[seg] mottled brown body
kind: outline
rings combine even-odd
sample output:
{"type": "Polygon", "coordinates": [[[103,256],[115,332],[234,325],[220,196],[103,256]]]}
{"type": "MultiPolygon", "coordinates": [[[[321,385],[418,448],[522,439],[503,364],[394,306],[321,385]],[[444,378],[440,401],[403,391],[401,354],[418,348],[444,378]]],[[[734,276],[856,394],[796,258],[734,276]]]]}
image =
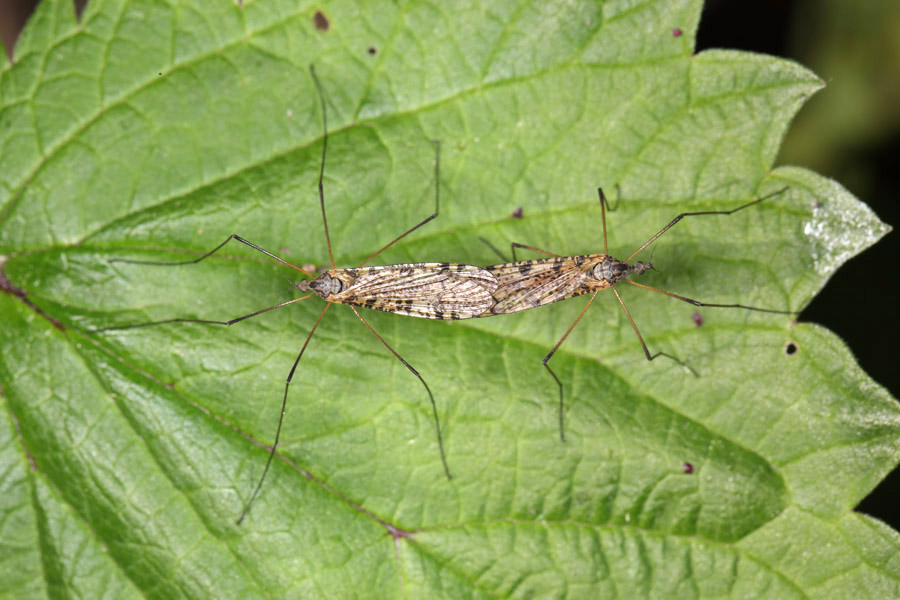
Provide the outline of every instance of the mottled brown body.
{"type": "Polygon", "coordinates": [[[517,312],[602,290],[613,286],[633,273],[642,274],[653,266],[640,262],[629,264],[606,254],[593,254],[567,257],[560,257],[523,261],[488,266],[484,269],[497,277],[498,286],[493,295],[495,303],[489,311],[478,316],[487,316],[517,312]]]}
{"type": "Polygon", "coordinates": [[[495,302],[493,295],[498,286],[498,279],[486,269],[472,265],[455,263],[410,263],[405,264],[329,270],[313,280],[298,283],[299,290],[312,291],[328,302],[355,306],[421,318],[441,320],[456,320],[472,318],[489,312],[495,302]]]}

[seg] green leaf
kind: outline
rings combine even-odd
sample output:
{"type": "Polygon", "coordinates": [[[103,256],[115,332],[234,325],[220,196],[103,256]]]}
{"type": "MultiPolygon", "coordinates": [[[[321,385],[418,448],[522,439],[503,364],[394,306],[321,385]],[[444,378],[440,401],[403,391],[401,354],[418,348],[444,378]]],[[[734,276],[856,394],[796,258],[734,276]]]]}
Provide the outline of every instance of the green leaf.
{"type": "Polygon", "coordinates": [[[851,510],[900,459],[900,412],[895,401],[860,370],[844,345],[827,330],[781,315],[701,308],[698,328],[692,306],[630,286],[620,291],[650,349],[677,356],[699,375],[664,357],[647,363],[626,317],[609,291],[599,297],[550,362],[565,387],[567,443],[557,440],[557,387],[540,362],[588,302],[584,298],[497,318],[445,323],[365,311],[365,319],[425,377],[438,403],[452,481],[443,476],[427,397],[418,382],[344,306],[330,309],[309,345],[291,387],[281,446],[259,500],[242,527],[233,523],[261,474],[275,432],[285,376],[323,306],[317,298],[225,328],[179,324],[95,333],[94,328],[170,317],[233,318],[290,298],[292,272],[236,243],[198,265],[171,268],[109,262],[113,257],[170,260],[210,250],[234,232],[298,264],[329,265],[316,188],[322,145],[321,114],[307,65],[314,64],[327,96],[329,123],[325,192],[335,263],[353,267],[433,211],[432,140],[441,140],[441,216],[378,256],[376,265],[416,261],[497,262],[479,236],[502,248],[513,240],[566,255],[604,251],[597,186],[622,197],[608,219],[610,252],[623,259],[681,211],[729,209],[788,185],[788,192],[730,216],[687,218],[653,244],[655,267],[641,282],[696,299],[799,311],[843,262],[877,241],[889,228],[839,185],[804,169],[772,166],[789,120],[822,82],[796,63],[726,50],[691,55],[701,7],[698,1],[502,3],[474,5],[260,2],[90,2],[79,25],[67,0],[44,0],[18,44],[14,63],[0,66],[0,244],[5,292],[0,298],[0,373],[6,418],[0,430],[0,574],[6,597],[362,597],[881,598],[900,595],[897,533],[851,510]],[[328,18],[327,31],[314,26],[318,9],[328,18]]]}

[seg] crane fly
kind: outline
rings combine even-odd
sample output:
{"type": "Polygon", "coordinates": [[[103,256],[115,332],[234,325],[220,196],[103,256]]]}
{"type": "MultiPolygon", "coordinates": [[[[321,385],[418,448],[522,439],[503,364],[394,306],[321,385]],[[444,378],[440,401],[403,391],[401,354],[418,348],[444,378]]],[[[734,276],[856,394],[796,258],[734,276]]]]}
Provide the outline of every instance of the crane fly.
{"type": "MultiPolygon", "coordinates": [[[[675,356],[662,352],[651,353],[630,313],[616,288],[617,284],[624,282],[645,289],[663,294],[699,307],[736,308],[769,313],[790,314],[794,312],[734,304],[706,303],[628,279],[631,275],[641,275],[652,268],[652,258],[646,263],[631,260],[685,217],[720,215],[730,215],[783,193],[789,188],[785,187],[730,210],[685,212],[678,215],[624,260],[620,260],[608,254],[606,223],[606,210],[610,207],[602,190],[598,188],[600,201],[604,248],[604,253],[573,256],[562,256],[537,248],[516,243],[511,244],[514,259],[516,247],[531,250],[550,256],[542,259],[509,262],[484,268],[497,277],[498,286],[493,295],[495,303],[483,317],[518,312],[591,293],[590,299],[569,328],[543,359],[543,365],[557,383],[559,394],[559,438],[564,441],[563,384],[548,363],[584,315],[600,291],[612,289],[638,339],[648,362],[662,355],[677,362],[696,374],[689,366],[675,356]]],[[[495,252],[500,253],[488,243],[495,252]]]]}
{"type": "Polygon", "coordinates": [[[114,259],[110,262],[163,266],[180,266],[198,263],[211,256],[233,240],[248,246],[285,266],[296,270],[309,278],[293,284],[294,288],[308,294],[226,321],[191,318],[177,318],[93,329],[94,332],[128,329],[170,323],[186,323],[229,326],[262,314],[318,295],[327,303],[310,330],[286,377],[279,419],[273,443],[261,476],[237,521],[239,525],[248,514],[263,485],[275,455],[283,425],[290,385],[302,357],[313,335],[332,304],[347,304],[363,324],[421,383],[427,394],[431,405],[442,466],[447,478],[451,477],[444,449],[439,418],[434,396],[424,378],[360,314],[357,307],[434,320],[454,320],[472,318],[489,311],[495,302],[492,295],[498,286],[496,277],[485,269],[473,265],[454,263],[415,263],[381,266],[365,266],[372,260],[394,244],[437,217],[439,212],[440,143],[435,140],[435,212],[381,248],[357,267],[341,269],[335,267],[325,208],[323,181],[327,146],[327,116],[323,89],[312,65],[310,72],[318,95],[322,116],[323,134],[322,153],[318,184],[320,208],[331,268],[317,276],[307,268],[295,265],[236,234],[232,234],[212,250],[193,260],[170,262],[114,259]]]}

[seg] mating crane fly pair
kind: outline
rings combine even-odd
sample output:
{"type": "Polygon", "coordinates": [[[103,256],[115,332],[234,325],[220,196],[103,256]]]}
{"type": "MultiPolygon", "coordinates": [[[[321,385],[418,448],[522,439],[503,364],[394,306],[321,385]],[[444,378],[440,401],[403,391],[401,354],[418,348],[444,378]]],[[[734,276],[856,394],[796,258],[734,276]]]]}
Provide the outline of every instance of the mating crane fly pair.
{"type": "Polygon", "coordinates": [[[322,119],[323,138],[318,187],[321,213],[331,268],[318,276],[234,234],[210,251],[193,260],[172,262],[113,259],[109,262],[162,266],[181,266],[199,263],[217,252],[232,240],[242,243],[286,266],[299,271],[309,278],[294,285],[307,294],[227,321],[190,318],[178,318],[98,328],[94,332],[128,329],[170,323],[187,323],[227,326],[318,295],[327,303],[311,328],[286,377],[280,414],[272,446],[260,478],[237,520],[239,525],[249,512],[262,487],[273,460],[281,434],[291,381],[314,333],[333,304],[347,304],[363,324],[421,383],[430,401],[442,465],[448,479],[451,475],[445,452],[434,395],[422,375],[376,332],[357,309],[364,308],[435,320],[457,320],[513,313],[591,293],[589,301],[560,339],[543,359],[543,364],[558,386],[559,404],[559,437],[564,440],[563,405],[563,383],[550,367],[549,361],[581,319],[599,292],[610,287],[627,316],[648,361],[663,355],[685,365],[677,357],[661,352],[651,353],[616,288],[622,282],[667,295],[698,307],[738,308],[786,315],[792,312],[735,304],[705,303],[630,280],[629,275],[639,275],[652,268],[652,263],[630,262],[642,251],[681,220],[690,216],[729,215],[783,193],[784,188],[727,211],[682,212],[623,261],[608,255],[606,229],[606,211],[609,205],[599,189],[603,235],[603,253],[565,257],[517,243],[512,243],[513,259],[516,247],[546,254],[548,258],[509,262],[483,267],[457,263],[414,263],[384,266],[365,266],[372,260],[397,242],[437,217],[439,213],[440,144],[435,141],[434,194],[434,213],[391,241],[356,268],[339,269],[335,266],[326,216],[323,183],[328,138],[326,105],[321,84],[312,66],[310,73],[318,95],[322,119]]]}

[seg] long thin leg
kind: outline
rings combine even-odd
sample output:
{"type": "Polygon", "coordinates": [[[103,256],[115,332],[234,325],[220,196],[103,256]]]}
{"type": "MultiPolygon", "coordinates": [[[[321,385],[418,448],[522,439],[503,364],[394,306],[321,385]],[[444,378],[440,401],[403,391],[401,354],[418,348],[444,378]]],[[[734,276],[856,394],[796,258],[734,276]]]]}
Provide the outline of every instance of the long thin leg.
{"type": "Polygon", "coordinates": [[[631,315],[615,287],[612,288],[631,325],[637,336],[643,350],[648,361],[651,361],[660,356],[666,357],[676,362],[691,372],[695,376],[699,376],[695,370],[686,363],[673,355],[661,351],[651,355],[648,348],[641,335],[631,315]]]}
{"type": "Polygon", "coordinates": [[[796,314],[796,311],[789,311],[756,307],[740,304],[705,303],[683,296],[630,280],[626,279],[626,282],[641,288],[660,293],[699,307],[743,308],[743,309],[776,314],[796,314]]]}
{"type": "MultiPolygon", "coordinates": [[[[320,199],[320,206],[328,249],[333,270],[335,266],[326,214],[323,182],[327,144],[327,123],[325,101],[322,87],[315,73],[314,67],[310,64],[310,73],[315,83],[320,100],[323,125],[323,136],[322,157],[318,185],[318,191],[320,199]]],[[[435,167],[434,171],[435,185],[435,209],[434,213],[384,246],[358,266],[363,266],[400,240],[437,217],[439,213],[440,141],[436,140],[432,141],[435,147],[435,167]]]]}
{"type": "Polygon", "coordinates": [[[702,211],[681,213],[677,216],[667,225],[649,239],[627,258],[624,262],[628,263],[633,258],[659,237],[684,218],[690,216],[715,215],[729,215],[764,201],[785,192],[790,187],[784,187],[772,193],[730,210],[724,211],[702,211]]]}
{"type": "Polygon", "coordinates": [[[92,333],[115,330],[123,330],[172,323],[191,323],[215,325],[229,326],[264,313],[298,302],[305,300],[316,294],[309,294],[305,296],[280,303],[228,321],[208,320],[204,319],[184,318],[175,318],[124,325],[98,328],[89,330],[92,333]]]}
{"type": "Polygon", "coordinates": [[[182,265],[195,264],[211,256],[222,248],[233,239],[250,247],[274,259],[284,265],[299,271],[314,279],[314,276],[301,267],[297,266],[262,248],[236,234],[232,234],[212,250],[195,259],[180,261],[146,261],[142,260],[117,258],[109,259],[110,264],[114,262],[136,264],[160,266],[178,266],[182,265]]]}
{"type": "Polygon", "coordinates": [[[324,172],[328,138],[327,131],[327,116],[326,105],[323,90],[320,82],[315,72],[314,66],[310,64],[309,68],[311,76],[316,87],[320,102],[322,116],[323,134],[322,157],[320,165],[320,171],[318,183],[318,191],[320,199],[320,208],[322,216],[327,246],[332,269],[336,268],[333,255],[325,208],[324,198],[323,183],[324,172]]]}
{"type": "MultiPolygon", "coordinates": [[[[515,253],[516,248],[531,250],[540,253],[553,257],[560,257],[561,255],[556,254],[534,247],[521,244],[516,242],[511,242],[512,262],[517,262],[516,251],[515,253]]],[[[485,244],[505,263],[510,262],[510,259],[504,255],[490,241],[483,237],[479,237],[480,241],[485,244]]]]}
{"type": "MultiPolygon", "coordinates": [[[[616,183],[614,187],[615,187],[616,191],[616,202],[614,207],[607,200],[607,209],[611,212],[615,212],[618,208],[620,204],[622,197],[622,193],[620,184],[616,183]]],[[[604,196],[604,200],[606,200],[605,195],[604,196]]]]}
{"type": "Polygon", "coordinates": [[[434,213],[419,223],[397,237],[384,246],[359,265],[361,267],[365,265],[384,251],[400,240],[418,229],[438,216],[439,212],[439,183],[440,171],[439,167],[440,163],[440,143],[437,139],[432,141],[435,147],[435,166],[434,170],[435,188],[435,209],[434,213]]]}
{"type": "Polygon", "coordinates": [[[559,433],[561,442],[565,442],[564,429],[564,412],[563,385],[561,381],[548,364],[549,361],[584,315],[596,297],[600,290],[594,292],[586,305],[562,337],[551,350],[543,359],[543,365],[548,371],[557,383],[559,392],[559,433]]]}
{"type": "MultiPolygon", "coordinates": [[[[616,210],[611,207],[602,189],[598,186],[598,193],[601,206],[602,229],[604,246],[604,254],[608,254],[606,216],[606,210],[612,211],[616,210]]],[[[513,258],[513,262],[517,262],[516,253],[516,248],[526,249],[552,257],[558,257],[562,256],[542,249],[513,242],[511,248],[513,258]]],[[[486,243],[502,258],[502,255],[487,241],[482,238],[481,239],[486,243]]],[[[619,203],[617,199],[616,208],[619,203]]]]}
{"type": "MultiPolygon", "coordinates": [[[[607,234],[606,215],[606,211],[609,206],[608,202],[603,192],[602,188],[598,187],[598,193],[601,206],[601,216],[604,254],[608,254],[607,234]]],[[[611,207],[609,211],[612,211],[611,207]]]]}
{"type": "MultiPolygon", "coordinates": [[[[559,424],[560,440],[564,442],[564,395],[562,382],[548,364],[550,360],[582,318],[596,297],[600,290],[594,292],[588,302],[562,337],[543,359],[543,365],[557,383],[559,391],[559,424]]],[[[657,357],[662,356],[669,358],[680,364],[697,377],[696,371],[678,358],[665,352],[658,352],[651,355],[635,323],[617,290],[613,287],[614,292],[628,319],[638,338],[647,359],[651,361],[657,357]]]]}
{"type": "Polygon", "coordinates": [[[441,459],[445,473],[448,479],[452,478],[446,459],[436,404],[433,394],[424,379],[415,368],[414,368],[382,338],[360,314],[354,306],[350,305],[350,307],[361,321],[369,330],[412,374],[416,376],[425,388],[430,400],[437,434],[441,459]]]}
{"type": "Polygon", "coordinates": [[[502,263],[507,263],[511,260],[506,256],[502,254],[502,252],[487,239],[483,237],[479,237],[478,239],[487,246],[501,259],[502,263]]]}
{"type": "MultiPolygon", "coordinates": [[[[511,242],[512,262],[517,262],[516,252],[516,248],[530,250],[553,257],[560,257],[560,255],[534,247],[521,244],[516,242],[511,242]]],[[[479,237],[480,241],[488,246],[493,252],[499,256],[504,263],[510,262],[508,257],[504,256],[492,243],[485,238],[479,237]]]]}
{"type": "Polygon", "coordinates": [[[513,258],[513,262],[517,262],[516,252],[516,248],[533,251],[539,253],[552,257],[560,257],[561,255],[557,254],[535,247],[521,244],[516,242],[511,242],[511,250],[513,258]]]}
{"type": "Polygon", "coordinates": [[[249,500],[245,506],[235,524],[240,525],[249,512],[253,503],[258,495],[272,463],[279,442],[286,410],[286,405],[289,387],[299,363],[315,331],[332,303],[327,303],[323,310],[310,331],[287,376],[285,385],[282,405],[273,445],[272,446],[261,477],[249,500]]]}

